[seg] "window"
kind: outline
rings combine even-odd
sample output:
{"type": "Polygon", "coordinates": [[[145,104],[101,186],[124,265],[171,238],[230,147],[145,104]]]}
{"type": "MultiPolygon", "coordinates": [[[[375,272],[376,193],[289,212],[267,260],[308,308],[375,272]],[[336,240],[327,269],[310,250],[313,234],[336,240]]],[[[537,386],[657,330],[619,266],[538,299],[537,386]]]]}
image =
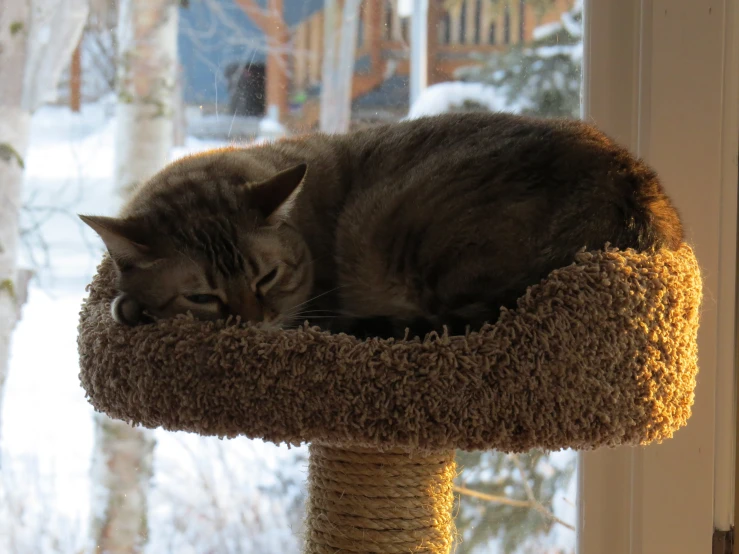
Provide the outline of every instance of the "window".
{"type": "MultiPolygon", "coordinates": [[[[393,1],[186,0],[171,8],[177,39],[177,70],[161,80],[169,92],[157,117],[168,120],[166,159],[232,144],[251,144],[316,130],[342,131],[441,112],[507,111],[543,117],[585,117],[655,165],[680,209],[704,273],[705,294],[700,335],[700,375],[692,419],[665,444],[580,453],[534,451],[514,456],[491,452],[458,453],[459,476],[456,481],[457,554],[693,554],[710,551],[712,529],[727,530],[734,522],[737,233],[739,120],[739,8],[733,1],[649,0],[459,0],[393,1]],[[421,41],[414,36],[417,13],[407,9],[424,3],[429,11],[421,41]]],[[[149,509],[136,517],[147,524],[148,552],[163,553],[299,552],[305,501],[306,448],[289,449],[243,439],[224,441],[161,431],[129,434],[123,452],[138,459],[118,498],[106,492],[101,444],[115,445],[121,429],[94,415],[78,383],[78,358],[75,341],[80,302],[102,254],[99,242],[76,218],[77,213],[115,213],[130,184],[114,189],[128,168],[118,162],[116,114],[126,110],[127,98],[115,84],[123,65],[118,34],[120,4],[158,5],[165,0],[104,0],[91,3],[78,44],[67,45],[57,101],[42,103],[30,118],[28,149],[25,154],[18,237],[19,266],[34,272],[21,318],[13,332],[7,382],[0,381],[0,552],[22,554],[79,553],[105,517],[104,499],[131,507],[144,497],[149,509]],[[149,465],[153,487],[145,487],[149,465]]],[[[160,148],[152,131],[126,143],[138,158],[147,158],[160,148]]],[[[0,124],[0,163],[19,154],[5,145],[17,125],[0,124]]],[[[76,12],[69,10],[44,21],[71,26],[76,12]]],[[[6,11],[26,4],[0,0],[0,24],[6,11]]],[[[19,34],[30,19],[14,19],[8,28],[19,34]]],[[[10,200],[0,198],[0,229],[4,220],[10,200]]],[[[5,60],[0,41],[0,93],[5,60]]],[[[0,272],[0,294],[8,287],[0,272]]]]}

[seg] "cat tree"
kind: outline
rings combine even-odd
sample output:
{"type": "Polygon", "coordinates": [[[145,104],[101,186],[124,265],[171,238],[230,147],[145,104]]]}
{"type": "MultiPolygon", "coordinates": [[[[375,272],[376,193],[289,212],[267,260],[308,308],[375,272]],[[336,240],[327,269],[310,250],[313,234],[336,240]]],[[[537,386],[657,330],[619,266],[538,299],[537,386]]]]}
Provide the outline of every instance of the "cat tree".
{"type": "Polygon", "coordinates": [[[697,370],[697,334],[701,288],[699,268],[690,247],[684,245],[677,251],[664,250],[649,254],[610,249],[578,254],[575,264],[556,270],[520,298],[516,310],[504,310],[498,322],[468,336],[429,336],[425,341],[361,340],[308,327],[275,333],[224,322],[202,322],[183,317],[134,328],[117,325],[108,313],[114,292],[111,261],[105,258],[89,288],[79,327],[80,379],[94,408],[134,424],[225,437],[242,436],[292,444],[310,443],[309,498],[305,537],[305,553],[448,553],[453,543],[452,488],[455,449],[521,452],[533,448],[553,449],[645,444],[669,438],[690,416],[697,370]]]}

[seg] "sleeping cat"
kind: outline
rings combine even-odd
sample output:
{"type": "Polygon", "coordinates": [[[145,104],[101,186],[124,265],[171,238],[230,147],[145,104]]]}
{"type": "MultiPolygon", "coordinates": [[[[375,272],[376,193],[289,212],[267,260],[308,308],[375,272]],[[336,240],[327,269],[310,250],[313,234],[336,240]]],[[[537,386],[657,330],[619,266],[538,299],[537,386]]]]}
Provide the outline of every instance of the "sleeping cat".
{"type": "Polygon", "coordinates": [[[517,298],[554,269],[571,263],[579,249],[602,249],[606,243],[624,249],[676,248],[684,238],[680,220],[654,172],[594,128],[579,121],[534,119],[505,114],[469,113],[444,115],[369,128],[344,135],[315,134],[248,148],[230,147],[194,155],[174,162],[137,189],[118,217],[80,216],[102,238],[116,266],[119,295],[112,304],[113,317],[120,323],[134,325],[189,312],[201,319],[218,319],[233,315],[271,327],[288,327],[308,320],[334,332],[342,331],[359,336],[403,337],[407,328],[417,336],[446,327],[454,334],[497,320],[501,306],[514,307],[517,298]]]}

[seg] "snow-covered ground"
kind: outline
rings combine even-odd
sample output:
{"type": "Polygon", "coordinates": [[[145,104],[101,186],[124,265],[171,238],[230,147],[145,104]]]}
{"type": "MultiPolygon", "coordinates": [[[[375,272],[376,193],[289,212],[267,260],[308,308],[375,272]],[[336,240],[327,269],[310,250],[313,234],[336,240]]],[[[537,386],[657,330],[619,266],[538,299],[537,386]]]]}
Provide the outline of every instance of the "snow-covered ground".
{"type": "Polygon", "coordinates": [[[485,107],[491,111],[497,111],[510,110],[502,94],[493,87],[482,83],[472,82],[454,81],[434,84],[424,90],[410,108],[407,119],[415,119],[421,117],[438,115],[461,107],[468,101],[485,107]]]}
{"type": "MultiPolygon", "coordinates": [[[[90,494],[89,477],[92,442],[92,411],[79,384],[76,336],[79,307],[102,251],[100,242],[76,217],[76,213],[113,214],[120,204],[112,189],[114,123],[109,106],[103,101],[75,115],[62,108],[43,108],[33,118],[30,150],[26,158],[26,172],[23,265],[38,270],[22,318],[13,337],[10,371],[3,403],[0,488],[0,554],[77,554],[86,542],[90,494]]],[[[151,537],[147,551],[153,554],[257,553],[298,552],[303,487],[306,471],[305,450],[284,448],[245,439],[226,441],[158,430],[149,520],[151,537]]],[[[570,489],[555,502],[555,513],[565,521],[574,521],[574,480],[570,489]]],[[[551,536],[568,551],[573,551],[574,533],[562,528],[551,536]]],[[[217,145],[189,139],[186,148],[176,150],[175,156],[217,145]]],[[[428,102],[437,106],[451,100],[437,97],[428,102]]]]}
{"type": "MultiPolygon", "coordinates": [[[[120,206],[112,187],[114,121],[105,103],[86,106],[79,116],[61,108],[45,107],[33,117],[31,146],[26,159],[25,205],[22,225],[30,231],[25,235],[22,264],[38,271],[12,342],[10,369],[3,406],[2,453],[2,479],[0,483],[0,552],[16,554],[77,553],[86,540],[90,496],[89,477],[93,435],[92,411],[79,384],[76,338],[79,308],[102,251],[100,241],[77,220],[76,213],[111,214],[120,206]]],[[[158,431],[156,437],[154,490],[150,499],[150,553],[298,552],[298,543],[294,531],[300,523],[300,503],[307,466],[301,459],[303,449],[290,449],[241,438],[229,441],[158,431]]],[[[217,145],[191,139],[175,156],[217,145]]]]}

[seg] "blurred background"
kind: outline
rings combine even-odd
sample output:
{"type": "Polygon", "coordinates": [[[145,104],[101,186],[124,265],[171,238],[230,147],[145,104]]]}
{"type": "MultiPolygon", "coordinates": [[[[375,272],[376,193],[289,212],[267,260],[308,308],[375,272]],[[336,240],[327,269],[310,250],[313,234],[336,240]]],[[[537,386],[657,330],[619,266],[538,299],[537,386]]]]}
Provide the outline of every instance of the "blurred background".
{"type": "MultiPolygon", "coordinates": [[[[363,126],[454,111],[502,111],[551,117],[579,117],[583,3],[571,0],[0,0],[0,552],[15,554],[89,553],[216,554],[300,552],[308,452],[244,439],[225,440],[136,428],[92,412],[79,385],[76,337],[79,308],[103,250],[98,238],[77,219],[76,213],[113,214],[134,187],[172,160],[193,152],[226,145],[247,145],[313,131],[343,132],[363,126]]],[[[458,453],[457,515],[458,553],[570,554],[575,552],[576,453],[534,451],[516,456],[494,453],[458,453]]]]}

